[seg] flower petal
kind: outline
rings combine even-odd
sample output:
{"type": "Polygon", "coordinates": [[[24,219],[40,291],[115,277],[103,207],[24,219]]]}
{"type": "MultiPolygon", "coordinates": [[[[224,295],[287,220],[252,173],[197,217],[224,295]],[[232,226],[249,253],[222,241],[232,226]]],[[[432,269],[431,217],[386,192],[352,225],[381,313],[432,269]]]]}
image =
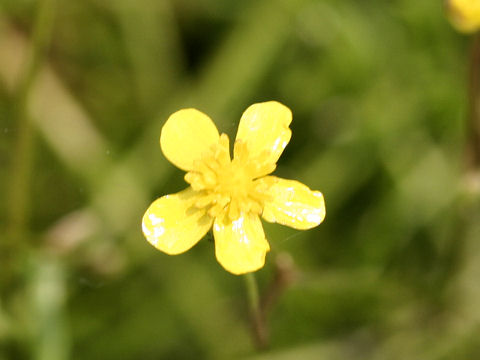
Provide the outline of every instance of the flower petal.
{"type": "Polygon", "coordinates": [[[208,231],[211,227],[214,220],[203,211],[192,206],[197,198],[196,192],[189,188],[187,189],[178,193],[164,196],[158,199],[151,204],[144,215],[142,222],[142,229],[147,241],[159,250],[171,255],[179,254],[188,250],[198,242],[208,231]]]}
{"type": "Polygon", "coordinates": [[[188,171],[193,169],[193,164],[196,160],[200,159],[201,155],[213,145],[218,143],[219,139],[219,133],[213,121],[205,114],[195,109],[186,109],[180,110],[172,114],[162,128],[160,139],[160,146],[166,158],[175,165],[181,169],[188,171]]]}
{"type": "Polygon", "coordinates": [[[274,101],[259,103],[251,105],[242,115],[236,137],[236,140],[240,140],[246,142],[248,149],[250,158],[262,158],[266,163],[275,164],[291,138],[291,131],[288,127],[292,120],[292,114],[289,108],[278,102],[274,101]],[[263,159],[264,155],[267,158],[263,159]]]}
{"type": "Polygon", "coordinates": [[[215,219],[214,227],[215,249],[217,260],[226,270],[234,274],[238,275],[258,270],[264,265],[266,253],[271,249],[265,237],[262,225],[258,215],[241,213],[236,220],[230,221],[228,216],[215,219]]]}
{"type": "Polygon", "coordinates": [[[293,180],[282,179],[274,176],[267,176],[256,181],[257,189],[272,199],[265,202],[264,208],[262,216],[266,221],[278,223],[302,230],[312,228],[320,224],[323,220],[326,214],[324,199],[321,192],[311,190],[305,185],[297,181],[293,180]]]}
{"type": "Polygon", "coordinates": [[[472,33],[476,31],[480,28],[480,2],[476,1],[468,0],[449,0],[446,2],[448,14],[451,22],[454,27],[459,31],[467,33],[472,33]]]}

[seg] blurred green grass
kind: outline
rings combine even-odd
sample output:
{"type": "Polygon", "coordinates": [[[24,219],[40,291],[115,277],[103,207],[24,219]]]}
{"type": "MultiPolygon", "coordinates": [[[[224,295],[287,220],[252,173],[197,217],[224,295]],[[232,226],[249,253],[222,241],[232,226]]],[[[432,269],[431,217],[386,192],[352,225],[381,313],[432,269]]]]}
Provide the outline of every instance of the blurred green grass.
{"type": "Polygon", "coordinates": [[[395,1],[272,0],[236,2],[232,0],[108,1],[0,0],[0,185],[4,201],[0,201],[0,228],[3,257],[13,266],[3,266],[0,305],[0,359],[224,359],[239,358],[272,359],[476,359],[480,354],[479,220],[478,194],[473,198],[464,180],[464,140],[468,39],[455,33],[447,23],[441,2],[395,1]],[[157,197],[184,188],[183,175],[163,158],[158,143],[160,128],[170,113],[183,107],[195,107],[210,115],[221,130],[233,136],[242,111],[251,103],[273,99],[280,101],[293,110],[292,139],[281,159],[275,174],[300,180],[325,194],[328,215],[323,225],[306,232],[264,224],[272,249],[265,268],[257,274],[263,290],[273,278],[275,257],[286,252],[292,257],[299,277],[275,303],[268,318],[271,335],[271,348],[257,356],[251,341],[243,282],[222,270],[213,257],[213,243],[204,240],[182,256],[168,257],[148,245],[140,232],[140,219],[149,203],[157,197]],[[33,36],[35,20],[41,6],[53,6],[51,41],[29,91],[26,118],[33,128],[31,174],[25,186],[11,184],[20,163],[15,144],[20,136],[18,92],[33,36]],[[27,195],[21,226],[11,233],[11,188],[27,195]]]}

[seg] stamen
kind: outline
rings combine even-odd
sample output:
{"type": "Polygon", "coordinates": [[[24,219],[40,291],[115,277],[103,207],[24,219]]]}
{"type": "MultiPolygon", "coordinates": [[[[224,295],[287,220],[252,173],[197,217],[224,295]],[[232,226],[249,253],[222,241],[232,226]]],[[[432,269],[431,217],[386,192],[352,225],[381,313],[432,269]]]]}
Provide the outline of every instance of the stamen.
{"type": "Polygon", "coordinates": [[[234,145],[234,159],[230,160],[229,139],[226,134],[222,134],[218,143],[210,148],[198,161],[194,162],[194,170],[187,173],[184,179],[197,191],[202,191],[195,203],[195,207],[205,209],[210,216],[216,217],[224,214],[232,221],[238,219],[241,213],[250,213],[261,214],[264,202],[269,198],[265,193],[267,184],[260,185],[253,180],[272,172],[275,168],[275,164],[268,163],[269,153],[264,152],[254,158],[250,157],[246,141],[237,140],[234,145]]]}
{"type": "Polygon", "coordinates": [[[185,181],[190,184],[195,191],[200,191],[205,189],[206,187],[199,173],[193,172],[188,172],[184,177],[185,181]]]}
{"type": "Polygon", "coordinates": [[[203,208],[210,204],[214,201],[214,194],[209,194],[202,197],[199,197],[195,203],[195,206],[198,208],[203,208]]]}

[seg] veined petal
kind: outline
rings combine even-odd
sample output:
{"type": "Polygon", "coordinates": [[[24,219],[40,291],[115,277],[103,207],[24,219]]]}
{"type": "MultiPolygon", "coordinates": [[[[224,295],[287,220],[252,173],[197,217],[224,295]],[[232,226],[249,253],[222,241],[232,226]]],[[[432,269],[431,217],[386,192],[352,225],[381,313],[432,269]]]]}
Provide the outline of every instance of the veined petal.
{"type": "MultiPolygon", "coordinates": [[[[275,164],[291,138],[291,131],[288,127],[292,120],[292,114],[289,108],[278,102],[274,101],[259,103],[251,105],[242,115],[236,137],[236,140],[241,140],[247,144],[249,155],[252,158],[258,158],[262,160],[266,163],[275,164]]],[[[235,158],[239,155],[235,153],[235,158]]]]}
{"type": "Polygon", "coordinates": [[[204,210],[199,209],[193,206],[197,199],[196,192],[189,188],[178,193],[164,196],[158,199],[151,204],[144,215],[142,222],[142,229],[147,241],[159,250],[171,255],[179,254],[188,250],[193,246],[209,231],[214,219],[207,215],[204,210]]]}
{"type": "Polygon", "coordinates": [[[278,223],[302,230],[312,228],[320,224],[323,220],[326,214],[324,199],[322,193],[317,191],[313,191],[299,181],[283,179],[273,176],[267,176],[256,181],[257,188],[261,188],[263,193],[270,199],[265,202],[262,216],[266,221],[278,223]]]}
{"type": "Polygon", "coordinates": [[[270,249],[269,245],[265,237],[262,225],[258,215],[241,213],[236,220],[230,221],[226,215],[221,218],[216,218],[214,225],[215,251],[218,262],[228,271],[237,275],[255,271],[263,267],[266,254],[270,249]]]}
{"type": "Polygon", "coordinates": [[[193,163],[200,158],[202,154],[219,141],[219,133],[213,121],[205,114],[195,109],[190,108],[178,111],[172,114],[162,128],[160,139],[160,146],[166,158],[175,165],[181,169],[188,171],[193,169],[193,163]]]}

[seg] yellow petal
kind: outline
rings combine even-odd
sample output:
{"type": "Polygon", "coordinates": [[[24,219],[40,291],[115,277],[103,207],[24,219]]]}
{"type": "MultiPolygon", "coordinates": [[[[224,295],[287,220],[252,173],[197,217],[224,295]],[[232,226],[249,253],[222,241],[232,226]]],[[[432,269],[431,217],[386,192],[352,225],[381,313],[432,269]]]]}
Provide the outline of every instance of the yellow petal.
{"type": "Polygon", "coordinates": [[[323,220],[325,216],[325,205],[322,193],[310,190],[306,185],[294,180],[287,180],[272,176],[267,176],[256,181],[257,189],[259,189],[271,199],[267,201],[266,200],[262,216],[266,221],[278,223],[302,230],[312,228],[320,224],[323,220]]]}
{"type": "Polygon", "coordinates": [[[270,248],[268,243],[265,237],[262,225],[258,215],[241,213],[236,221],[230,221],[228,216],[215,219],[214,227],[215,249],[217,261],[228,271],[237,275],[255,271],[263,267],[265,261],[265,257],[270,248]]]}
{"type": "Polygon", "coordinates": [[[471,33],[477,31],[480,27],[480,0],[447,0],[447,9],[449,17],[452,23],[459,31],[467,33],[471,33]]]}
{"type": "Polygon", "coordinates": [[[292,120],[292,114],[289,108],[278,102],[274,101],[259,103],[251,105],[242,115],[236,137],[236,140],[244,141],[247,145],[250,158],[261,158],[263,162],[275,164],[291,138],[291,131],[288,127],[292,120]]]}
{"type": "Polygon", "coordinates": [[[203,211],[192,206],[197,199],[196,192],[189,188],[187,189],[178,193],[161,197],[152,203],[144,215],[142,222],[142,229],[147,241],[159,250],[171,255],[179,254],[188,250],[200,240],[208,231],[214,220],[203,211]]]}
{"type": "Polygon", "coordinates": [[[195,109],[183,109],[172,114],[162,128],[160,139],[160,146],[166,158],[175,165],[181,169],[188,171],[193,169],[193,162],[200,159],[201,155],[213,145],[218,143],[219,139],[218,131],[215,125],[207,115],[195,109]]]}

